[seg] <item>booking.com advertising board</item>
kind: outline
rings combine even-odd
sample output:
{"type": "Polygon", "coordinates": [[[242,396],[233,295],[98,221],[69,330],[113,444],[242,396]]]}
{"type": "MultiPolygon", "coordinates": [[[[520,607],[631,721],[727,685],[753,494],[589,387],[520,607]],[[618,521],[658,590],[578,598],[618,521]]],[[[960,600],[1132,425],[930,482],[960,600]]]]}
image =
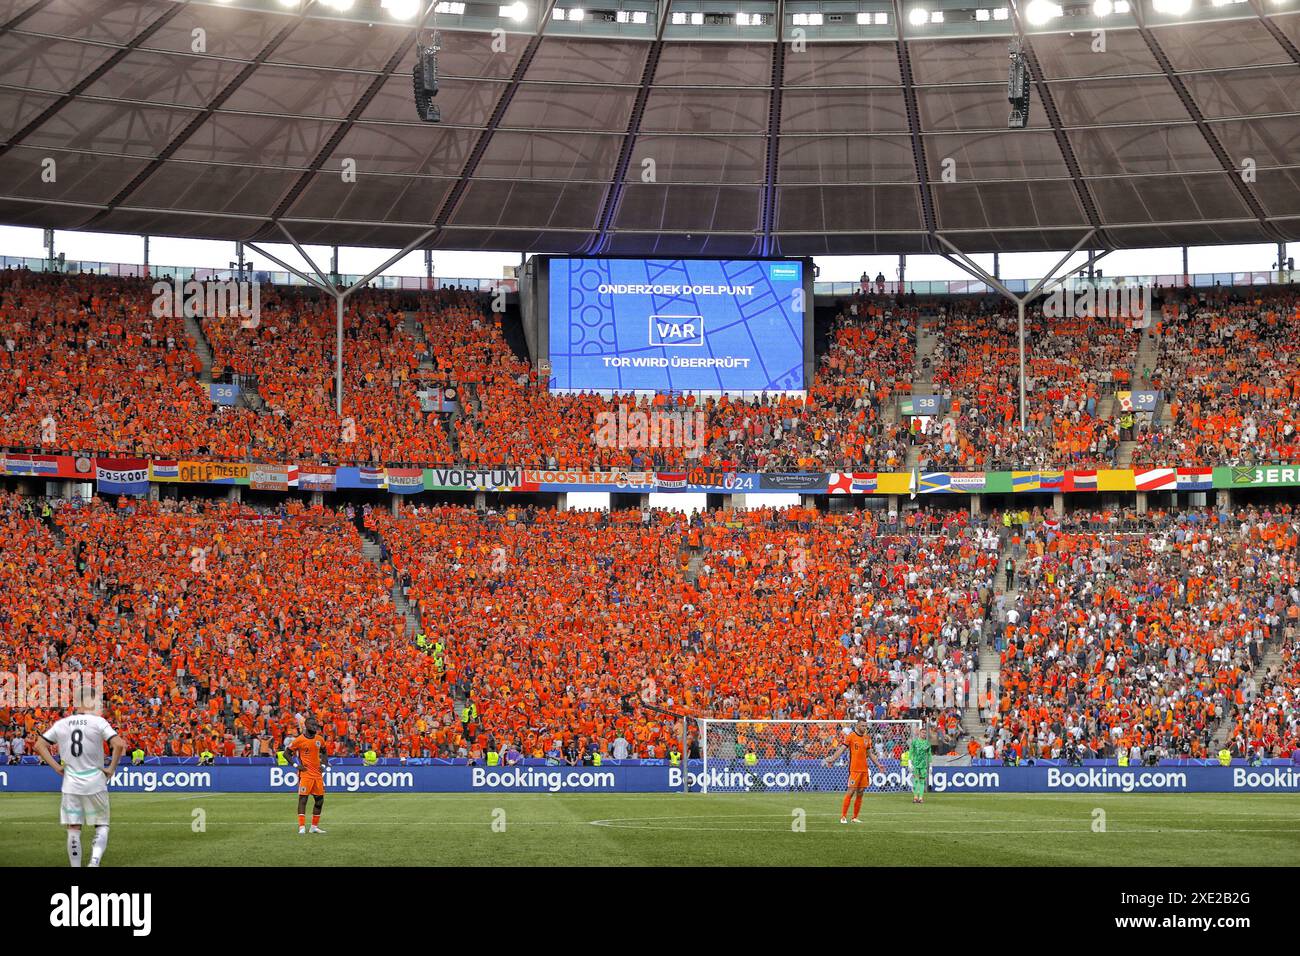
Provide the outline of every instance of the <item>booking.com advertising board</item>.
{"type": "MultiPolygon", "coordinates": [[[[1254,767],[1244,765],[1123,768],[1114,766],[931,767],[928,789],[934,793],[1229,793],[1300,792],[1300,767],[1281,765],[1254,767]]],[[[338,766],[326,771],[325,786],[330,792],[487,793],[529,792],[576,793],[648,793],[681,791],[683,768],[659,763],[595,767],[507,766],[338,766]]],[[[110,787],[111,792],[174,792],[295,793],[299,778],[291,768],[267,765],[249,766],[146,765],[120,768],[110,787]]],[[[705,783],[710,792],[840,792],[846,785],[846,770],[762,760],[754,767],[709,766],[708,775],[694,760],[686,771],[695,792],[705,783]]],[[[39,764],[0,766],[0,792],[57,792],[61,782],[57,774],[39,764]]],[[[873,790],[902,790],[910,787],[910,777],[899,767],[873,774],[873,790]]]]}
{"type": "Polygon", "coordinates": [[[693,259],[551,258],[546,302],[552,391],[764,392],[803,391],[806,387],[806,334],[811,318],[811,299],[805,286],[805,263],[800,260],[719,260],[693,259]]]}

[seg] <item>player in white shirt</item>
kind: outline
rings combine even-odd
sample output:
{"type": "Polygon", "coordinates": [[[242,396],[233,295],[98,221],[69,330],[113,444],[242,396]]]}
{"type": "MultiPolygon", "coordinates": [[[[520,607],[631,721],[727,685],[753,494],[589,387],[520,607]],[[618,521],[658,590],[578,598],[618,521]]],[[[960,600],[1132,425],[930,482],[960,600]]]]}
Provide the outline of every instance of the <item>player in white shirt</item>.
{"type": "Polygon", "coordinates": [[[107,786],[127,748],[126,743],[100,714],[101,702],[94,689],[86,688],[81,693],[77,713],[59,720],[48,730],[37,737],[35,747],[41,758],[63,777],[60,813],[61,822],[68,829],[67,850],[71,867],[81,867],[81,829],[84,824],[95,827],[90,866],[99,867],[107,845],[109,829],[109,802],[107,786]],[[61,762],[52,757],[50,745],[57,747],[61,762]],[[111,761],[105,766],[105,748],[111,749],[111,761]]]}

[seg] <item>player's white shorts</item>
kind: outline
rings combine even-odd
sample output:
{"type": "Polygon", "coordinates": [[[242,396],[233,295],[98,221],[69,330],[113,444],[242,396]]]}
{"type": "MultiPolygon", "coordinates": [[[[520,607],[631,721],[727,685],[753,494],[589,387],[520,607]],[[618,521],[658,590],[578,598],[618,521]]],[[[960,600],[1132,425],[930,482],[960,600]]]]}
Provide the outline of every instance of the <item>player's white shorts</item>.
{"type": "Polygon", "coordinates": [[[63,793],[60,808],[60,823],[65,825],[103,826],[109,824],[109,792],[105,790],[94,794],[82,795],[63,793]]]}

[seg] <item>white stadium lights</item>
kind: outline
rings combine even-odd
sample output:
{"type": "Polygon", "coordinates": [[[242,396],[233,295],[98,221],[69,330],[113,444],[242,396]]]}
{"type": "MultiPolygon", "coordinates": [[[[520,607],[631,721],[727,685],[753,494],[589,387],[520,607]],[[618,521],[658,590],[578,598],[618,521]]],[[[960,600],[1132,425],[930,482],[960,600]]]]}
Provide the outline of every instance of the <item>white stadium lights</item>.
{"type": "Polygon", "coordinates": [[[865,12],[859,12],[857,15],[857,23],[860,25],[888,25],[888,13],[878,11],[873,13],[865,12]]]}
{"type": "Polygon", "coordinates": [[[278,0],[280,6],[291,9],[295,9],[300,6],[300,0],[278,0]]]}
{"type": "Polygon", "coordinates": [[[1113,11],[1113,5],[1112,0],[1094,0],[1092,8],[1093,14],[1099,18],[1109,16],[1113,11]]]}
{"type": "Polygon", "coordinates": [[[909,12],[909,22],[914,26],[922,26],[929,20],[929,13],[924,8],[916,7],[909,12]]]}
{"type": "Polygon", "coordinates": [[[396,19],[408,20],[414,17],[419,11],[421,4],[421,0],[382,0],[381,7],[396,19]]]}
{"type": "Polygon", "coordinates": [[[509,19],[520,21],[524,20],[527,16],[528,10],[527,6],[520,0],[510,5],[501,5],[499,8],[499,16],[509,19]]]}
{"type": "Polygon", "coordinates": [[[352,8],[354,0],[319,0],[323,5],[338,12],[347,12],[352,8]]]}
{"type": "Polygon", "coordinates": [[[1053,19],[1062,16],[1062,7],[1050,0],[1031,0],[1026,8],[1026,16],[1030,24],[1039,26],[1047,24],[1053,19]]]}
{"type": "Polygon", "coordinates": [[[701,12],[694,12],[690,14],[690,23],[693,25],[702,25],[704,21],[704,14],[701,12]]]}
{"type": "Polygon", "coordinates": [[[991,10],[984,8],[977,8],[975,12],[975,19],[980,22],[986,22],[990,20],[991,14],[991,10]]]}
{"type": "Polygon", "coordinates": [[[1152,0],[1152,4],[1155,11],[1174,16],[1181,16],[1187,13],[1191,7],[1191,0],[1152,0]]]}
{"type": "Polygon", "coordinates": [[[888,14],[884,12],[878,12],[874,14],[874,21],[875,25],[887,25],[889,22],[888,14]]]}
{"type": "Polygon", "coordinates": [[[439,13],[457,15],[463,15],[465,11],[465,4],[459,0],[444,0],[435,6],[435,12],[439,13]]]}
{"type": "Polygon", "coordinates": [[[1005,7],[993,8],[993,19],[996,21],[1003,21],[1008,20],[1009,14],[1008,8],[1005,7]]]}
{"type": "Polygon", "coordinates": [[[935,11],[930,14],[930,22],[937,24],[944,22],[944,13],[941,11],[935,11]]]}
{"type": "Polygon", "coordinates": [[[824,21],[823,14],[819,13],[795,13],[793,16],[793,24],[797,26],[818,26],[822,25],[824,21]]]}

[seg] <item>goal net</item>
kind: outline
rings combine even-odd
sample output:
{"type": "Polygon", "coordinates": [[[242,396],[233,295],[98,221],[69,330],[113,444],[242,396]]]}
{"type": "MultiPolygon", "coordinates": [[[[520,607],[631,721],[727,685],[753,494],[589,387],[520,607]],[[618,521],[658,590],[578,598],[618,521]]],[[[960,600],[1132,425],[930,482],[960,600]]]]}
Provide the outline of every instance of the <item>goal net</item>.
{"type": "MultiPolygon", "coordinates": [[[[695,787],[703,792],[842,791],[847,787],[849,757],[846,751],[829,767],[823,762],[838,750],[856,722],[852,720],[743,720],[698,718],[702,769],[695,787]]],[[[910,787],[910,778],[902,764],[902,755],[922,724],[917,720],[868,720],[873,753],[879,766],[871,765],[871,791],[900,791],[910,787]]]]}

